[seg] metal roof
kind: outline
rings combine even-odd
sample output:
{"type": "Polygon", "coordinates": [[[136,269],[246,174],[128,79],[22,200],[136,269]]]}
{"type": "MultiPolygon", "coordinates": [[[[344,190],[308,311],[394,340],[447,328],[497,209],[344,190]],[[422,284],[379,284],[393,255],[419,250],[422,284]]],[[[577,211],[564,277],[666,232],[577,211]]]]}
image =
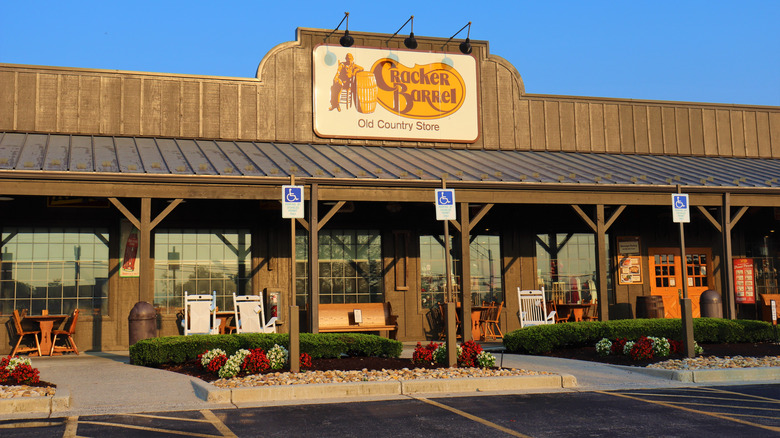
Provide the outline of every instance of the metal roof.
{"type": "Polygon", "coordinates": [[[298,177],[373,180],[438,180],[446,173],[448,181],[556,183],[592,185],[618,184],[780,188],[780,159],[578,153],[568,152],[447,149],[268,143],[259,142],[44,134],[0,132],[0,171],[70,172],[137,175],[150,174],[267,177],[287,177],[292,174],[298,177]]]}

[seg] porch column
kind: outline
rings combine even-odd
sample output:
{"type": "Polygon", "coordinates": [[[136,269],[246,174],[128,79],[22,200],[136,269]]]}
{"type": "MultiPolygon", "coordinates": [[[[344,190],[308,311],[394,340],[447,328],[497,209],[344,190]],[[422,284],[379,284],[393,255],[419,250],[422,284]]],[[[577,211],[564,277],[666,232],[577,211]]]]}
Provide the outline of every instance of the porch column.
{"type": "Polygon", "coordinates": [[[599,313],[601,322],[609,320],[608,313],[608,308],[609,302],[607,284],[607,271],[608,267],[606,245],[606,233],[605,212],[603,203],[596,206],[596,249],[597,257],[598,293],[599,313]]]}
{"type": "Polygon", "coordinates": [[[462,325],[462,338],[463,342],[473,340],[472,335],[471,305],[470,268],[470,225],[469,204],[461,202],[460,205],[460,216],[461,220],[460,227],[461,276],[461,287],[462,313],[461,317],[462,325]]]}
{"type": "Polygon", "coordinates": [[[319,333],[318,317],[319,297],[319,280],[318,239],[319,224],[318,211],[318,184],[311,184],[310,194],[309,238],[308,255],[309,260],[308,264],[309,278],[309,309],[310,327],[311,333],[319,333]]]}
{"type": "Polygon", "coordinates": [[[140,239],[139,245],[140,261],[140,276],[139,280],[140,286],[139,297],[139,301],[154,302],[154,267],[152,266],[151,245],[151,232],[152,228],[151,221],[151,198],[141,198],[141,209],[139,235],[140,239]]]}

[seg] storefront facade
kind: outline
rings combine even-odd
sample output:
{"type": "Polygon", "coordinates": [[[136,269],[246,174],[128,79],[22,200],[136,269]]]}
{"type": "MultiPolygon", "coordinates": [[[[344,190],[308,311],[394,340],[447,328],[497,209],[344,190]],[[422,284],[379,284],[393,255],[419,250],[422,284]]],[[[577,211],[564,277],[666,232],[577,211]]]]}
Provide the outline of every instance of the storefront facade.
{"type": "MultiPolygon", "coordinates": [[[[777,293],[780,204],[780,108],[525,94],[521,75],[503,59],[488,53],[486,42],[474,42],[472,55],[458,54],[456,42],[439,51],[445,40],[420,37],[417,51],[400,50],[401,38],[384,43],[391,35],[355,33],[356,47],[344,48],[324,30],[299,29],[297,40],[276,46],[261,61],[256,78],[225,78],[0,64],[0,225],[2,229],[0,312],[6,318],[15,308],[66,314],[76,307],[83,309],[76,340],[83,349],[127,349],[127,315],[136,301],[151,301],[159,310],[159,334],[175,335],[183,293],[217,293],[220,309],[232,307],[231,296],[262,291],[276,296],[282,331],[287,330],[286,308],[295,302],[302,310],[303,329],[317,331],[316,303],[389,302],[399,321],[398,340],[437,339],[441,323],[436,308],[446,298],[443,223],[434,217],[433,190],[444,185],[455,190],[457,219],[448,222],[456,289],[465,316],[482,301],[505,302],[501,323],[504,332],[519,327],[517,289],[544,289],[571,299],[597,295],[601,319],[633,317],[638,296],[662,295],[667,318],[677,316],[676,297],[682,283],[678,226],[671,221],[671,193],[689,193],[692,222],[685,227],[689,292],[698,313],[698,295],[709,288],[721,293],[724,317],[756,318],[759,293],[777,293]],[[281,186],[292,182],[305,186],[306,217],[296,225],[295,276],[291,275],[291,220],[281,218],[281,186]]],[[[10,333],[3,332],[2,351],[10,352],[10,333]]]]}

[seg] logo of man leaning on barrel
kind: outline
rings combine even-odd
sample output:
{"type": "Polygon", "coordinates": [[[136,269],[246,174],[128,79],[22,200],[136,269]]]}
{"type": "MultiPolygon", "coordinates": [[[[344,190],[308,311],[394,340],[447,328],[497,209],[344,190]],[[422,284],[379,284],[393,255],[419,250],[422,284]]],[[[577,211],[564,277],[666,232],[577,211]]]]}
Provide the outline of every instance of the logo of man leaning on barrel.
{"type": "Polygon", "coordinates": [[[341,103],[348,109],[354,104],[360,113],[371,113],[375,110],[377,92],[377,88],[373,73],[364,71],[362,67],[354,63],[354,57],[351,53],[347,53],[344,62],[339,62],[338,66],[331,89],[330,111],[334,110],[341,111],[341,103]]]}
{"type": "Polygon", "coordinates": [[[375,112],[377,102],[387,110],[395,114],[416,119],[438,119],[454,113],[464,104],[466,90],[465,82],[456,69],[444,63],[433,63],[408,67],[392,59],[384,58],[375,62],[370,71],[366,71],[354,62],[354,56],[347,52],[344,62],[339,62],[331,88],[330,111],[334,110],[341,111],[341,104],[348,109],[355,105],[358,112],[366,114],[375,112]]]}

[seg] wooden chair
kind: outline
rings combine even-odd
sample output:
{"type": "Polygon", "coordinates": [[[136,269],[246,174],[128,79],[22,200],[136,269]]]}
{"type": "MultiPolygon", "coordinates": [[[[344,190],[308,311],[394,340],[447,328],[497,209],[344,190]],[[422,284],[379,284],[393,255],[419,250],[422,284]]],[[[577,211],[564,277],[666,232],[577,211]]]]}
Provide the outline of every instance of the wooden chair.
{"type": "MultiPolygon", "coordinates": [[[[443,320],[443,324],[442,333],[439,335],[442,340],[446,339],[446,331],[447,321],[446,308],[444,303],[439,302],[439,307],[443,320]]],[[[456,305],[455,317],[456,327],[456,339],[462,338],[461,331],[462,326],[462,322],[456,305]]]]}
{"type": "Polygon", "coordinates": [[[52,330],[51,334],[53,335],[52,342],[52,347],[49,353],[51,355],[55,352],[75,352],[78,356],[79,352],[73,338],[75,331],[79,313],[79,309],[74,309],[70,319],[70,323],[67,330],[52,330]],[[61,335],[66,337],[64,346],[56,346],[57,336],[61,335]]]}
{"type": "Polygon", "coordinates": [[[219,326],[216,319],[216,296],[207,294],[197,295],[189,295],[185,290],[184,297],[184,318],[183,322],[184,330],[184,335],[199,334],[218,334],[219,326]]]}
{"type": "Polygon", "coordinates": [[[236,325],[236,333],[276,333],[276,323],[277,317],[272,317],[267,323],[265,320],[264,308],[262,294],[256,295],[236,296],[234,292],[233,296],[234,308],[234,318],[236,325]]]}
{"type": "Polygon", "coordinates": [[[555,323],[568,322],[570,316],[568,313],[566,314],[561,313],[558,309],[557,304],[554,300],[549,303],[551,308],[551,309],[555,311],[555,317],[554,315],[555,323]]]}
{"type": "Polygon", "coordinates": [[[491,341],[499,338],[503,339],[503,334],[500,328],[500,317],[504,302],[502,301],[497,307],[493,302],[485,312],[483,312],[484,317],[481,317],[479,322],[482,332],[486,341],[491,337],[491,341]]]}
{"type": "Polygon", "coordinates": [[[518,295],[519,307],[518,316],[520,320],[521,328],[528,326],[550,324],[555,324],[555,319],[556,311],[552,311],[547,315],[546,304],[543,290],[521,290],[518,286],[518,295]]]}
{"type": "MultiPolygon", "coordinates": [[[[15,329],[19,338],[10,356],[14,356],[19,353],[30,352],[36,351],[40,357],[41,356],[40,343],[39,337],[42,331],[38,330],[31,330],[33,331],[24,330],[21,323],[22,317],[16,308],[13,312],[13,318],[15,329]],[[24,336],[32,335],[35,340],[36,348],[23,346],[19,347],[24,337],[24,336]]],[[[24,310],[22,314],[26,314],[26,310],[24,310]]]]}

